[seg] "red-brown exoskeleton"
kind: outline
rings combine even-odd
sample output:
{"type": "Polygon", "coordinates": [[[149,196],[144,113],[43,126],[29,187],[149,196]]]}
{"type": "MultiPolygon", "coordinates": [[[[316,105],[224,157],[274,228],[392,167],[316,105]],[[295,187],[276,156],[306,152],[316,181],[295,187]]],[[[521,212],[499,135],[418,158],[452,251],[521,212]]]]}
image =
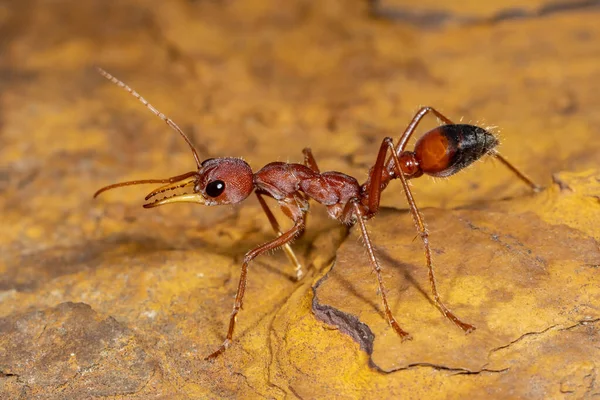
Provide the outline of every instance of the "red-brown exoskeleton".
{"type": "Polygon", "coordinates": [[[231,343],[237,315],[242,305],[247,279],[248,264],[262,253],[282,247],[295,267],[298,280],[302,275],[302,268],[290,246],[291,242],[303,232],[311,199],[327,207],[329,215],[348,226],[358,224],[373,268],[377,277],[386,320],[403,340],[412,338],[397,323],[388,304],[380,267],[366,228],[366,221],[378,213],[381,194],[391,180],[398,179],[402,184],[418,234],[423,242],[433,300],[443,315],[468,334],[476,328],[462,321],[443,304],[437,291],[427,230],[407,182],[424,174],[436,177],[446,177],[454,174],[486,155],[496,158],[519,178],[536,191],[540,188],[511,164],[495,150],[498,141],[493,134],[481,127],[465,124],[455,124],[435,109],[426,107],[419,109],[395,146],[391,137],[383,138],[377,157],[365,183],[359,184],[355,178],[339,172],[321,172],[309,148],[303,150],[304,164],[271,162],[255,173],[246,162],[238,158],[213,158],[201,161],[192,143],[177,125],[151,105],[135,91],[105,71],[99,70],[103,76],[130,93],[182,136],[191,149],[197,165],[197,170],[166,179],[137,180],[109,185],[97,191],[94,197],[107,190],[123,186],[152,183],[166,184],[147,194],[145,209],[167,204],[190,202],[212,206],[239,203],[255,193],[277,237],[245,254],[237,291],[226,337],[222,345],[206,358],[214,359],[224,352],[231,343]],[[422,118],[430,112],[445,123],[423,135],[417,142],[413,151],[406,151],[405,147],[422,118]],[[293,221],[293,228],[283,232],[263,197],[274,198],[285,215],[293,221]],[[182,189],[187,192],[167,197],[171,191],[182,189]]]}

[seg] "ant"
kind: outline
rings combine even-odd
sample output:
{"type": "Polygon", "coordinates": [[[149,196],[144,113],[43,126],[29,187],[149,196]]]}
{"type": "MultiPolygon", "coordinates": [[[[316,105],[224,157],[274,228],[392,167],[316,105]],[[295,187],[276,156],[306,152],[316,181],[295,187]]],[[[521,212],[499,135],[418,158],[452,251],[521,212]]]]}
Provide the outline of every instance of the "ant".
{"type": "Polygon", "coordinates": [[[146,101],[140,94],[104,70],[98,68],[100,74],[135,97],[170,127],[179,133],[190,147],[198,170],[165,179],[150,179],[122,182],[103,187],[94,194],[94,198],[108,190],[124,186],[143,184],[165,184],[147,194],[143,208],[151,208],[167,204],[186,202],[197,203],[210,206],[240,203],[254,192],[277,237],[247,252],[243,259],[238,287],[225,340],[219,348],[204,359],[212,360],[223,354],[232,341],[237,315],[241,308],[246,287],[248,265],[261,254],[282,247],[295,269],[297,280],[303,276],[302,267],[289,244],[304,231],[310,199],[326,206],[330,216],[348,226],[358,225],[373,269],[376,274],[386,319],[403,341],[412,339],[409,333],[402,329],[394,317],[388,303],[380,266],[366,227],[366,221],[378,213],[381,194],[392,180],[399,179],[403,187],[418,234],[423,243],[433,301],[442,314],[466,333],[470,333],[477,328],[458,318],[442,301],[437,289],[428,232],[407,181],[426,174],[435,177],[449,177],[486,155],[498,160],[535,191],[542,189],[497,152],[498,139],[486,129],[468,124],[456,124],[432,107],[423,107],[417,112],[397,143],[390,136],[383,139],[373,166],[370,170],[366,182],[361,185],[354,177],[335,171],[321,172],[309,147],[303,150],[304,164],[271,162],[255,173],[241,158],[210,158],[202,161],[190,140],[176,124],[146,101]],[[416,143],[413,152],[404,149],[421,120],[430,112],[444,123],[424,134],[416,143]],[[284,232],[263,197],[274,198],[285,215],[293,221],[293,227],[284,232]],[[169,196],[168,192],[181,189],[187,192],[169,196]]]}

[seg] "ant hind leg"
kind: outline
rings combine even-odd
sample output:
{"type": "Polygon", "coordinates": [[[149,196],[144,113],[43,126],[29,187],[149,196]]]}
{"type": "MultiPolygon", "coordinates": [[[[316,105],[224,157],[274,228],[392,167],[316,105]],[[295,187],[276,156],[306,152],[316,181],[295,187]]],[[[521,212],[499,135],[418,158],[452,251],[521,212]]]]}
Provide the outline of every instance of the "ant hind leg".
{"type": "Polygon", "coordinates": [[[445,317],[449,319],[466,333],[469,333],[476,329],[474,326],[464,322],[457,317],[452,311],[448,309],[442,301],[438,292],[432,261],[432,254],[429,242],[429,236],[422,217],[417,207],[411,191],[406,179],[400,168],[400,162],[396,154],[392,143],[388,141],[388,146],[392,153],[392,160],[397,170],[397,174],[401,182],[419,235],[424,245],[426,260],[433,299],[435,304],[445,317]]]}
{"type": "Polygon", "coordinates": [[[489,154],[493,157],[498,160],[520,179],[522,181],[526,184],[535,192],[539,192],[543,190],[543,186],[541,186],[535,183],[499,153],[495,149],[489,154]]]}
{"type": "MultiPolygon", "coordinates": [[[[445,124],[452,125],[455,123],[433,107],[426,106],[419,109],[401,136],[393,151],[397,159],[404,150],[410,138],[411,138],[422,119],[429,113],[433,114],[445,124]]],[[[521,180],[536,192],[542,191],[543,187],[534,183],[534,182],[502,156],[495,150],[489,153],[493,157],[497,159],[521,180]]],[[[388,170],[392,170],[394,165],[394,157],[390,157],[387,163],[388,170]]]]}

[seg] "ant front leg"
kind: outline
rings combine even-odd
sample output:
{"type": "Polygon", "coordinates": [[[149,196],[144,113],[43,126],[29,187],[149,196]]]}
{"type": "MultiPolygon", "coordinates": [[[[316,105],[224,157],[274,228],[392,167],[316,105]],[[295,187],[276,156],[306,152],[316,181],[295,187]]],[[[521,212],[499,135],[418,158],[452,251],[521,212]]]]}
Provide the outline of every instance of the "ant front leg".
{"type": "Polygon", "coordinates": [[[285,245],[293,240],[305,229],[305,221],[302,216],[299,220],[297,220],[292,228],[278,237],[248,252],[244,257],[237,292],[235,298],[234,304],[230,319],[229,326],[225,341],[217,350],[205,358],[207,360],[212,360],[224,353],[231,343],[233,335],[237,315],[242,307],[247,280],[247,270],[249,263],[261,254],[285,245]]]}
{"type": "MultiPolygon", "coordinates": [[[[269,221],[273,229],[278,236],[281,236],[283,233],[280,228],[279,224],[263,197],[259,192],[255,192],[259,202],[269,221]]],[[[289,243],[285,243],[283,246],[283,249],[290,262],[294,265],[295,269],[296,277],[296,281],[298,281],[302,278],[304,274],[302,268],[302,266],[294,252],[289,243]]]]}

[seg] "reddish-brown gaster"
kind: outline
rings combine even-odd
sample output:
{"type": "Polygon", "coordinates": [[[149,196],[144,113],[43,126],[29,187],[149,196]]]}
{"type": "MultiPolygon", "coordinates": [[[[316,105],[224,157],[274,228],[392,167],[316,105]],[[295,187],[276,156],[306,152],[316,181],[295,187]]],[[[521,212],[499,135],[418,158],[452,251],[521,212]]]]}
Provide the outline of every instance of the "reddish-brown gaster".
{"type": "Polygon", "coordinates": [[[445,170],[456,152],[456,148],[450,143],[448,139],[439,128],[436,128],[415,144],[415,157],[420,168],[425,172],[431,174],[436,174],[445,170]]]}

